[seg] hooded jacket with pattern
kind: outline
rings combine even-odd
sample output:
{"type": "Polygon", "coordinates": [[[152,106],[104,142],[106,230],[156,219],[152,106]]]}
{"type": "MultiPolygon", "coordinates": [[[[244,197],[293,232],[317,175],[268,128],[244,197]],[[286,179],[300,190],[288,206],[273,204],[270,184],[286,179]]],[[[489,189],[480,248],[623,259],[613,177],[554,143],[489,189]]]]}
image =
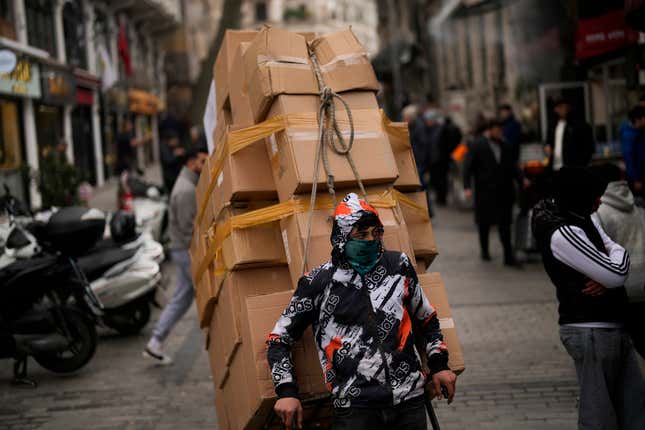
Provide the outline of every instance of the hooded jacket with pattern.
{"type": "Polygon", "coordinates": [[[375,267],[363,277],[351,267],[344,256],[345,245],[353,226],[367,213],[378,214],[376,210],[354,194],[349,194],[335,210],[331,241],[333,246],[332,259],[301,278],[290,304],[277,322],[267,341],[267,357],[278,397],[298,397],[298,390],[291,354],[292,347],[308,326],[312,326],[324,378],[332,395],[334,407],[372,407],[391,406],[423,395],[426,377],[415,347],[415,336],[422,340],[431,374],[447,369],[448,356],[435,310],[424,295],[418,282],[416,273],[408,257],[401,252],[383,251],[375,267]]]}

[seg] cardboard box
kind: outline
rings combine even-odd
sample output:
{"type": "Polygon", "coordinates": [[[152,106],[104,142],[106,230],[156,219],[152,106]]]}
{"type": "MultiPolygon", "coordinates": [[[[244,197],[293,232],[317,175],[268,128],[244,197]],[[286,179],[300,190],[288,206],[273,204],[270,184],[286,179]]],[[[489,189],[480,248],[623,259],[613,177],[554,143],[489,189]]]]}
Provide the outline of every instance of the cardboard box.
{"type": "Polygon", "coordinates": [[[225,33],[223,40],[214,65],[213,75],[215,80],[216,104],[218,110],[224,107],[228,102],[229,87],[230,79],[235,52],[240,43],[245,42],[250,42],[257,35],[258,31],[242,30],[232,30],[228,29],[225,33]]]}
{"type": "Polygon", "coordinates": [[[425,260],[423,259],[417,259],[416,262],[416,271],[418,275],[426,273],[427,269],[428,269],[428,265],[427,265],[425,260]]]}
{"type": "MultiPolygon", "coordinates": [[[[293,291],[286,291],[277,293],[258,295],[249,295],[245,300],[239,295],[241,309],[237,316],[239,317],[241,342],[236,343],[234,354],[229,354],[232,337],[227,335],[230,327],[219,325],[215,319],[209,330],[209,356],[216,392],[220,394],[221,402],[216,401],[217,413],[225,416],[229,426],[234,429],[251,428],[262,428],[275,400],[274,388],[266,357],[266,339],[279,317],[290,301],[293,291]]],[[[301,394],[304,397],[327,392],[311,329],[308,329],[301,340],[293,348],[293,358],[301,394]]],[[[227,284],[222,291],[220,306],[226,303],[230,303],[227,284]]],[[[248,287],[248,282],[233,282],[229,291],[235,292],[239,286],[248,287]]],[[[288,281],[287,269],[282,269],[282,275],[283,281],[288,281]]],[[[256,283],[261,283],[261,278],[255,278],[256,283]]],[[[251,294],[247,288],[246,293],[251,294]]]]}
{"type": "Polygon", "coordinates": [[[211,179],[211,162],[210,157],[206,159],[202,171],[199,177],[195,192],[196,192],[196,207],[197,209],[196,218],[193,223],[199,228],[202,224],[202,220],[200,216],[204,216],[206,209],[209,205],[209,199],[210,197],[208,191],[211,179]]]}
{"type": "Polygon", "coordinates": [[[245,84],[250,100],[255,122],[261,122],[269,108],[274,97],[280,94],[318,94],[318,85],[310,63],[306,38],[301,35],[282,29],[270,27],[264,27],[250,44],[244,54],[245,76],[245,84]]]}
{"type": "Polygon", "coordinates": [[[458,374],[462,373],[465,369],[464,359],[462,350],[456,330],[449,303],[444,283],[439,273],[426,273],[419,276],[419,282],[426,296],[435,308],[441,325],[441,329],[444,337],[444,342],[448,348],[449,356],[449,366],[451,370],[458,374]]]}
{"type": "Polygon", "coordinates": [[[426,266],[429,266],[438,254],[438,251],[427,209],[426,193],[422,190],[421,192],[407,193],[403,197],[408,199],[414,204],[415,208],[406,203],[404,198],[400,202],[401,209],[409,231],[413,249],[417,260],[425,260],[426,266]]]}
{"type": "Polygon", "coordinates": [[[410,142],[408,126],[406,122],[386,122],[385,128],[390,144],[392,148],[399,173],[399,177],[394,183],[394,187],[400,191],[405,192],[417,191],[420,186],[420,181],[417,168],[416,163],[410,142]]]}
{"type": "MultiPolygon", "coordinates": [[[[262,122],[275,96],[282,94],[317,95],[320,91],[319,85],[314,73],[308,50],[307,39],[310,34],[299,34],[276,28],[264,27],[252,42],[244,54],[245,76],[245,84],[250,100],[255,122],[262,122]]],[[[349,29],[315,38],[311,44],[317,56],[325,85],[337,92],[356,90],[378,91],[380,87],[364,48],[349,29]]]]}
{"type": "MultiPolygon", "coordinates": [[[[286,114],[303,114],[311,116],[311,120],[294,120],[287,129],[272,135],[266,140],[274,179],[280,201],[285,201],[295,194],[309,192],[312,186],[319,136],[317,114],[319,107],[319,96],[307,96],[280,95],[275,100],[269,113],[269,118],[286,114]]],[[[351,92],[343,95],[352,110],[355,133],[353,148],[351,154],[362,181],[366,185],[394,183],[399,173],[389,141],[382,128],[381,118],[375,95],[370,92],[351,92]]],[[[346,157],[337,154],[327,148],[329,165],[334,177],[336,187],[340,189],[356,186],[356,179],[346,157]]],[[[336,100],[336,117],[347,143],[349,139],[349,121],[344,107],[336,100]]],[[[327,178],[322,163],[319,169],[318,184],[320,190],[326,189],[327,178]]]]}
{"type": "MultiPolygon", "coordinates": [[[[239,349],[243,342],[249,342],[249,337],[243,333],[243,315],[242,308],[246,299],[253,296],[263,295],[286,291],[292,295],[292,286],[287,267],[278,267],[274,268],[252,269],[227,273],[215,298],[216,302],[210,322],[209,336],[210,342],[211,359],[215,364],[213,371],[213,378],[220,387],[224,385],[229,372],[228,368],[237,356],[239,349]]],[[[254,321],[261,316],[252,314],[254,321]]],[[[268,330],[264,336],[268,336],[268,330]]]]}
{"type": "MultiPolygon", "coordinates": [[[[260,141],[248,146],[232,155],[225,155],[221,170],[214,179],[215,183],[211,197],[212,211],[216,218],[220,215],[221,210],[230,203],[236,201],[249,201],[253,200],[268,201],[277,199],[277,194],[266,146],[260,141]]],[[[228,131],[240,128],[236,126],[231,126],[220,135],[222,140],[228,131]]],[[[215,159],[219,154],[215,152],[212,159],[215,159]]],[[[221,139],[216,145],[223,145],[221,139]]]]}
{"type": "Polygon", "coordinates": [[[201,328],[207,327],[212,318],[215,302],[213,298],[215,294],[215,288],[213,271],[211,265],[193,285],[195,297],[195,303],[197,311],[199,324],[201,328]]]}
{"type": "MultiPolygon", "coordinates": [[[[291,216],[280,221],[284,246],[292,280],[295,286],[301,276],[302,265],[309,218],[309,213],[305,212],[291,216]]],[[[307,260],[306,272],[330,260],[332,248],[330,238],[333,222],[333,210],[316,210],[314,214],[307,260]]],[[[405,253],[416,264],[410,241],[407,227],[398,207],[390,209],[383,208],[377,209],[384,228],[384,244],[386,249],[400,251],[405,253]]],[[[342,193],[339,198],[343,197],[342,193]]]]}
{"type": "Polygon", "coordinates": [[[350,28],[323,35],[313,40],[311,44],[320,65],[325,83],[336,92],[343,92],[353,90],[364,90],[379,91],[380,86],[373,69],[366,50],[354,34],[350,28]]]}
{"type": "MultiPolygon", "coordinates": [[[[287,264],[286,257],[282,241],[280,225],[277,221],[248,228],[232,230],[230,234],[222,243],[222,261],[226,270],[237,270],[258,267],[268,267],[287,264]]],[[[239,215],[274,204],[273,202],[246,202],[242,204],[226,206],[222,211],[218,220],[218,225],[223,225],[233,216],[239,215]]]]}
{"type": "Polygon", "coordinates": [[[246,74],[244,64],[244,54],[250,44],[249,42],[243,42],[237,47],[233,62],[233,70],[236,72],[231,74],[230,79],[230,103],[232,115],[232,123],[240,127],[247,127],[254,124],[254,117],[247,89],[245,87],[245,78],[246,74]]]}

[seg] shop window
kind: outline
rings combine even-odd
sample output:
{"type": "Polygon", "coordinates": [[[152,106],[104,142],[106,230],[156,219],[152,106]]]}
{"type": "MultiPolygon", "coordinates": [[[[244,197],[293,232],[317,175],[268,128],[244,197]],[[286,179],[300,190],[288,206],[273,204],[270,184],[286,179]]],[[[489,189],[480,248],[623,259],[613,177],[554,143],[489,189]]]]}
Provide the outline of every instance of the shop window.
{"type": "Polygon", "coordinates": [[[0,0],[0,36],[12,39],[15,39],[14,16],[12,0],[0,0]]]}
{"type": "Polygon", "coordinates": [[[46,51],[52,56],[56,58],[57,54],[56,49],[53,6],[53,2],[49,0],[25,0],[25,10],[27,21],[27,26],[28,40],[29,44],[46,51]]]}
{"type": "Polygon", "coordinates": [[[21,123],[19,113],[18,102],[4,100],[0,100],[0,169],[4,170],[17,169],[21,163],[21,136],[20,127],[21,123]]]}
{"type": "Polygon", "coordinates": [[[67,1],[63,9],[63,24],[64,30],[65,48],[67,59],[67,63],[82,69],[87,69],[86,45],[84,19],[82,6],[79,0],[67,1]]]}

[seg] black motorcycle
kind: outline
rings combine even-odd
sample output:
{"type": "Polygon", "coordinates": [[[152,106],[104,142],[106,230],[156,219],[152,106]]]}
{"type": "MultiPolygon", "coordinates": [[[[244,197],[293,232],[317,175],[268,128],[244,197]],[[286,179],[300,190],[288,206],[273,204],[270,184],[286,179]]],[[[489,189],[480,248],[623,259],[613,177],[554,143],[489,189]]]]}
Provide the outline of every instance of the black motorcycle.
{"type": "MultiPolygon", "coordinates": [[[[20,255],[20,249],[27,249],[35,254],[29,258],[17,258],[0,269],[0,358],[14,358],[14,384],[35,387],[37,383],[27,378],[27,361],[30,356],[43,367],[57,373],[68,373],[76,371],[88,363],[94,355],[97,346],[96,319],[102,315],[102,306],[92,291],[88,281],[76,262],[76,258],[90,248],[101,238],[106,223],[102,212],[78,207],[62,208],[44,224],[33,223],[28,229],[14,225],[5,243],[3,254],[20,255]]],[[[12,206],[4,201],[4,205],[12,220],[12,206]]]]}

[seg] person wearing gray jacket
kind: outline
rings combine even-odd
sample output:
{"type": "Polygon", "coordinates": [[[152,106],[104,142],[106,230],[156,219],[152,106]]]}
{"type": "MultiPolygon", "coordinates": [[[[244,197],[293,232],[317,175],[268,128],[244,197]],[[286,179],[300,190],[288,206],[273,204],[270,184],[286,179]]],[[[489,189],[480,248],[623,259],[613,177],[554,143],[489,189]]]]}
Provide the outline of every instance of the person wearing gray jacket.
{"type": "Polygon", "coordinates": [[[163,343],[174,326],[183,316],[193,302],[194,296],[190,266],[189,249],[193,231],[193,222],[196,212],[196,186],[205,161],[208,155],[205,149],[189,150],[185,156],[184,164],[174,185],[171,193],[169,205],[169,224],[168,229],[172,259],[176,264],[176,272],[177,284],[173,296],[162,312],[150,338],[143,352],[143,356],[154,361],[159,364],[172,364],[172,358],[163,352],[163,343]]]}
{"type": "Polygon", "coordinates": [[[607,188],[601,199],[601,203],[596,213],[591,216],[603,227],[609,237],[628,251],[631,260],[630,273],[625,285],[630,301],[645,301],[645,210],[635,205],[635,199],[626,180],[621,180],[621,173],[618,167],[603,167],[605,179],[610,180],[607,188]]]}

